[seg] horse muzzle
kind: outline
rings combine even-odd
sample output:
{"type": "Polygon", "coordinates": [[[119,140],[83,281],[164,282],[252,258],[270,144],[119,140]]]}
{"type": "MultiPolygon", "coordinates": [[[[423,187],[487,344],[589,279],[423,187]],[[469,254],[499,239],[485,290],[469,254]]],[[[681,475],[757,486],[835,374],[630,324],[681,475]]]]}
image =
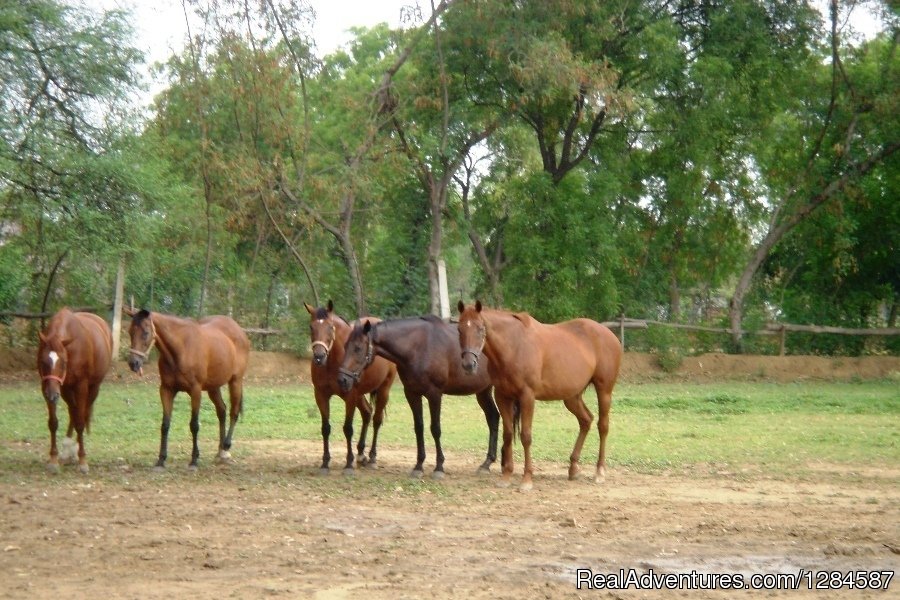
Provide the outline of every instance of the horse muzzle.
{"type": "Polygon", "coordinates": [[[478,354],[471,350],[464,350],[461,355],[461,363],[464,371],[469,374],[474,374],[478,369],[478,354]]]}
{"type": "Polygon", "coordinates": [[[337,378],[338,384],[343,392],[349,392],[350,390],[355,384],[357,380],[350,373],[346,372],[340,372],[337,378]]]}
{"type": "Polygon", "coordinates": [[[312,357],[313,363],[317,366],[325,366],[328,356],[327,352],[323,352],[319,353],[314,352],[312,357]]]}
{"type": "Polygon", "coordinates": [[[135,373],[142,375],[142,365],[143,361],[139,358],[135,357],[131,357],[128,361],[129,368],[135,373]]]}

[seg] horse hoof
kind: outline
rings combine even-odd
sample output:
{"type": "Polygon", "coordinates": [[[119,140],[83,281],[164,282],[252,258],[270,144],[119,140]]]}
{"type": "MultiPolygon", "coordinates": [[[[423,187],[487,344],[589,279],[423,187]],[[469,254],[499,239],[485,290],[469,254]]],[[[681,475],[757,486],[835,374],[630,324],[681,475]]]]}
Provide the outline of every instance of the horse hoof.
{"type": "Polygon", "coordinates": [[[410,474],[410,478],[415,479],[422,479],[424,476],[424,470],[414,469],[410,474]]]}
{"type": "Polygon", "coordinates": [[[156,473],[162,473],[166,472],[166,469],[164,465],[155,465],[152,470],[156,473]]]}
{"type": "Polygon", "coordinates": [[[318,472],[319,476],[321,476],[326,477],[330,475],[330,471],[328,467],[320,467],[318,472]]]}
{"type": "Polygon", "coordinates": [[[524,482],[520,485],[519,490],[521,492],[528,492],[532,490],[533,486],[532,482],[528,481],[530,482],[524,482]]]}
{"type": "Polygon", "coordinates": [[[51,463],[47,463],[46,467],[48,472],[54,474],[55,474],[59,473],[60,467],[58,463],[54,462],[49,462],[51,463]]]}
{"type": "Polygon", "coordinates": [[[345,467],[343,470],[343,476],[348,477],[354,477],[356,476],[356,472],[354,468],[350,467],[345,467]]]}
{"type": "Polygon", "coordinates": [[[376,470],[380,467],[375,459],[369,459],[365,465],[366,470],[367,469],[376,470]]]}
{"type": "Polygon", "coordinates": [[[356,465],[360,467],[363,467],[367,465],[369,461],[364,455],[361,455],[357,457],[356,461],[356,465]]]}
{"type": "Polygon", "coordinates": [[[431,476],[433,480],[440,480],[444,479],[446,473],[442,470],[434,470],[431,476]]]}
{"type": "Polygon", "coordinates": [[[569,481],[573,481],[577,478],[578,474],[580,471],[579,467],[578,467],[574,465],[569,467],[568,478],[569,481]]]}
{"type": "Polygon", "coordinates": [[[478,475],[485,476],[493,474],[490,470],[490,465],[482,465],[476,470],[476,474],[478,475]]]}
{"type": "Polygon", "coordinates": [[[79,471],[83,474],[88,474],[89,472],[89,468],[88,464],[84,463],[80,464],[79,465],[79,471]]]}
{"type": "Polygon", "coordinates": [[[230,452],[226,451],[222,451],[217,455],[216,462],[219,464],[226,464],[231,462],[231,456],[230,452]]]}
{"type": "Polygon", "coordinates": [[[196,464],[189,464],[187,468],[188,468],[188,471],[193,472],[197,472],[198,470],[198,465],[196,464]]]}

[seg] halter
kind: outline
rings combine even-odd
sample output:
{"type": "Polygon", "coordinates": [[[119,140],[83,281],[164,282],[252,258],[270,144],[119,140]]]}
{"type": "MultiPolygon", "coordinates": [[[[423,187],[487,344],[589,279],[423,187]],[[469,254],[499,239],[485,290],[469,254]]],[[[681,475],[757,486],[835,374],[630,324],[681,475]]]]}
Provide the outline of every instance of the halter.
{"type": "Polygon", "coordinates": [[[481,327],[481,339],[479,347],[477,351],[470,348],[463,348],[461,354],[462,358],[467,354],[471,354],[473,358],[475,368],[477,369],[478,365],[478,360],[483,350],[486,340],[487,334],[486,327],[481,327]]]}
{"type": "Polygon", "coordinates": [[[42,381],[52,380],[57,381],[61,386],[64,382],[65,376],[65,374],[61,377],[56,375],[50,374],[42,376],[42,381]]]}
{"type": "Polygon", "coordinates": [[[362,373],[374,360],[374,346],[373,335],[370,333],[367,337],[368,340],[366,358],[364,363],[358,371],[354,372],[347,370],[342,367],[338,369],[339,374],[344,375],[352,379],[354,383],[358,383],[362,373]]]}
{"type": "Polygon", "coordinates": [[[151,318],[149,318],[150,325],[151,329],[151,340],[145,352],[131,348],[129,349],[129,353],[136,355],[141,358],[145,360],[149,359],[149,354],[156,341],[157,338],[155,326],[151,318]]]}
{"type": "Polygon", "coordinates": [[[335,327],[333,323],[330,323],[331,338],[328,343],[320,340],[313,341],[311,345],[314,350],[316,346],[322,346],[325,352],[326,358],[330,352],[335,340],[335,327]]]}

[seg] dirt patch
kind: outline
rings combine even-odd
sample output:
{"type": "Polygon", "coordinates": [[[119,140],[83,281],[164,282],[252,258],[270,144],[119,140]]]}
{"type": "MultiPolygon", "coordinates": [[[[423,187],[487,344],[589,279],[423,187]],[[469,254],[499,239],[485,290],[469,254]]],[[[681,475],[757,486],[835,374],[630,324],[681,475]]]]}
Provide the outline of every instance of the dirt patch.
{"type": "MultiPolygon", "coordinates": [[[[733,355],[713,353],[684,358],[678,369],[670,373],[661,368],[656,356],[651,354],[626,352],[620,371],[620,381],[635,383],[670,379],[692,381],[751,380],[768,380],[782,382],[804,380],[843,381],[857,379],[880,379],[900,376],[900,357],[892,356],[842,357],[733,355]]],[[[250,381],[265,381],[275,383],[310,383],[310,364],[308,359],[289,354],[272,352],[252,352],[247,375],[250,381]]],[[[26,380],[35,377],[35,349],[0,348],[0,382],[26,380]]],[[[131,376],[126,363],[120,361],[114,364],[108,377],[115,380],[131,376]]],[[[155,361],[145,364],[145,374],[152,379],[158,377],[155,361]]]]}
{"type": "MultiPolygon", "coordinates": [[[[235,463],[190,472],[178,464],[161,473],[123,460],[114,464],[93,464],[90,476],[82,476],[69,466],[55,477],[42,473],[43,445],[25,449],[29,466],[15,465],[17,477],[0,483],[0,569],[6,598],[107,597],[121,598],[222,597],[388,598],[533,598],[734,597],[726,590],[692,592],[602,591],[575,588],[578,568],[606,574],[619,572],[692,574],[732,573],[749,579],[752,574],[898,569],[900,565],[900,482],[896,470],[848,472],[825,468],[815,479],[775,480],[760,472],[720,473],[703,468],[652,475],[614,468],[602,486],[585,479],[566,481],[566,465],[538,461],[534,490],[527,494],[495,487],[494,477],[474,475],[479,456],[448,452],[448,475],[441,483],[407,478],[412,448],[380,447],[381,468],[344,478],[337,469],[323,479],[308,458],[320,449],[314,441],[246,441],[235,450],[235,463]]],[[[886,597],[882,591],[844,590],[844,598],[886,597]]],[[[769,598],[811,597],[802,590],[768,592],[769,598]]]]}

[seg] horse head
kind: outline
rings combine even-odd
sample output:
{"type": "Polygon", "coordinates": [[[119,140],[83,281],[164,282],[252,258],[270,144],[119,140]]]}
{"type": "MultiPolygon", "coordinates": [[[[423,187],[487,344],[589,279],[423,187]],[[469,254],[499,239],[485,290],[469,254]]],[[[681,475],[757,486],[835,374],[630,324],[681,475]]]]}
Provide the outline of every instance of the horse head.
{"type": "Polygon", "coordinates": [[[336,333],[335,326],[333,319],[334,315],[334,308],[333,303],[330,299],[326,308],[321,307],[315,308],[305,302],[304,305],[311,317],[310,326],[310,335],[313,357],[313,363],[318,366],[324,366],[335,340],[336,333]]]}
{"type": "Polygon", "coordinates": [[[68,356],[65,346],[58,336],[53,335],[47,336],[39,332],[40,343],[38,357],[38,370],[41,377],[42,392],[46,401],[53,404],[57,403],[60,397],[60,389],[66,377],[67,371],[68,356]]]}
{"type": "Polygon", "coordinates": [[[375,327],[370,320],[365,319],[361,324],[357,324],[353,329],[345,345],[345,354],[338,372],[338,384],[344,392],[349,391],[359,380],[363,372],[374,360],[374,347],[375,327]]]}
{"type": "Polygon", "coordinates": [[[152,319],[151,313],[146,310],[141,310],[133,315],[129,329],[130,345],[128,361],[129,366],[132,371],[142,375],[142,366],[145,360],[149,359],[149,353],[153,345],[156,341],[156,331],[152,319]]]}
{"type": "Polygon", "coordinates": [[[474,374],[478,369],[478,362],[484,347],[487,336],[487,328],[482,313],[483,306],[480,301],[476,301],[475,305],[467,307],[460,299],[457,307],[460,314],[458,326],[462,366],[467,373],[474,374]]]}

